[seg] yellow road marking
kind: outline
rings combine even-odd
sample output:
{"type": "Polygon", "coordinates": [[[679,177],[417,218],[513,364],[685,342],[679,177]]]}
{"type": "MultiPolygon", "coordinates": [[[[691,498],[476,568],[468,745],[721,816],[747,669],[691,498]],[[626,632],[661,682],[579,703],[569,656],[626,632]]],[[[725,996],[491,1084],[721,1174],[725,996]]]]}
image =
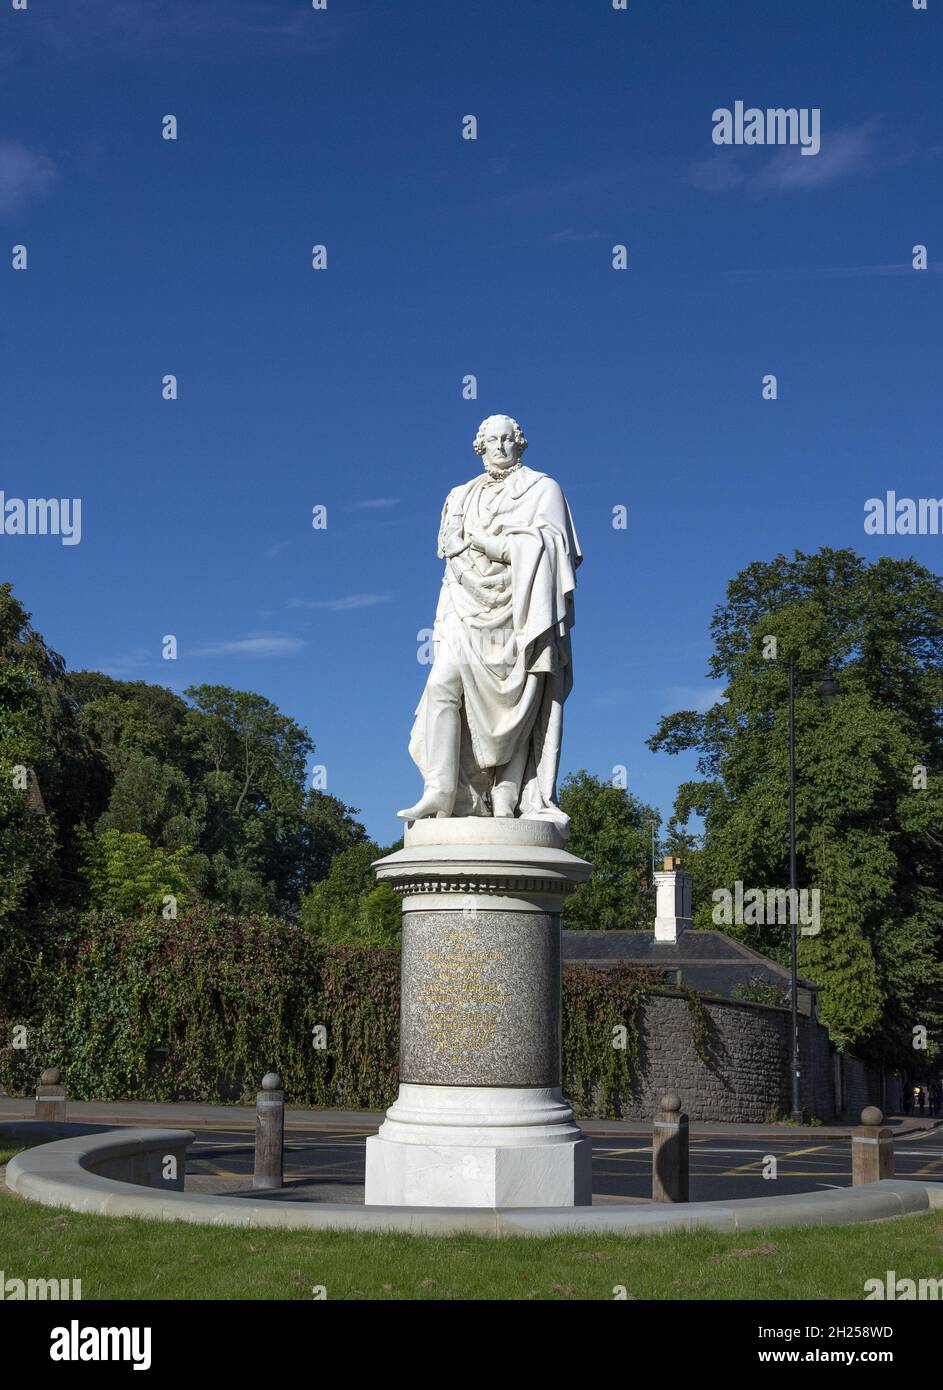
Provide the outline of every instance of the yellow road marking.
{"type": "Polygon", "coordinates": [[[912,1172],[908,1172],[907,1177],[917,1176],[932,1175],[943,1163],[943,1158],[935,1158],[921,1168],[912,1172]]]}
{"type": "MultiPolygon", "coordinates": [[[[296,1170],[284,1174],[286,1184],[297,1177],[327,1177],[340,1176],[349,1177],[354,1176],[347,1170],[326,1169],[308,1170],[296,1170]]],[[[217,1167],[208,1165],[200,1171],[186,1174],[193,1177],[212,1176],[245,1179],[250,1182],[253,1176],[252,1171],[235,1172],[217,1167]]]]}
{"type": "MultiPolygon", "coordinates": [[[[833,1142],[819,1145],[790,1151],[784,1154],[772,1155],[777,1162],[797,1156],[804,1156],[808,1154],[833,1148],[833,1142]]],[[[763,1156],[746,1164],[728,1170],[722,1176],[732,1176],[745,1173],[766,1161],[767,1157],[763,1156]]]]}
{"type": "MultiPolygon", "coordinates": [[[[335,1139],[363,1138],[363,1133],[336,1135],[330,1140],[325,1139],[314,1144],[310,1141],[295,1139],[287,1139],[284,1145],[285,1149],[299,1149],[315,1147],[330,1147],[335,1139]]],[[[194,1142],[193,1148],[199,1148],[218,1147],[252,1149],[253,1143],[234,1140],[228,1141],[212,1141],[199,1139],[194,1142]]]]}

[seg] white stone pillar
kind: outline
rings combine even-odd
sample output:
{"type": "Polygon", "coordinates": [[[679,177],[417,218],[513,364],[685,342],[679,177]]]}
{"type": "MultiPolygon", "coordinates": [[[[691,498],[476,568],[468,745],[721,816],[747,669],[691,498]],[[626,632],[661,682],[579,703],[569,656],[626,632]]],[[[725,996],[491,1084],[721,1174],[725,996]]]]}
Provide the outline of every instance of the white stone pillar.
{"type": "Polygon", "coordinates": [[[692,875],[681,868],[679,859],[669,856],[664,859],[664,869],[654,874],[656,894],[655,941],[676,942],[685,929],[692,927],[691,902],[692,875]]]}
{"type": "Polygon", "coordinates": [[[454,1207],[531,1207],[591,1204],[591,1140],[584,1138],[561,1091],[562,948],[560,915],[566,893],[590,875],[591,865],[566,851],[558,828],[550,821],[470,817],[422,819],[407,826],[404,849],[376,862],[377,879],[390,883],[403,897],[401,1049],[399,1093],[377,1136],[367,1139],[366,1204],[454,1207]]]}

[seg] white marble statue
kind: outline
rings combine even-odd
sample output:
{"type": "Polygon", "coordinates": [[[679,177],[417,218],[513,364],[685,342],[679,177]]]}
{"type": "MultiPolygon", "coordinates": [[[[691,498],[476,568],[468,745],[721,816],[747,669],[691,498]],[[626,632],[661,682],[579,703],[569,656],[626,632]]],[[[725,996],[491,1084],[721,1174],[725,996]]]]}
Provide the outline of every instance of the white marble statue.
{"type": "Polygon", "coordinates": [[[442,514],[437,554],[447,561],[434,626],[434,661],[415,719],[408,750],[424,776],[424,793],[417,804],[397,813],[408,821],[435,816],[487,816],[553,820],[565,831],[569,820],[555,803],[564,702],[572,686],[571,641],[575,571],[582,558],[567,501],[555,480],[520,463],[527,443],[517,422],[504,414],[483,420],[473,446],[484,462],[484,472],[448,493],[442,514]]]}

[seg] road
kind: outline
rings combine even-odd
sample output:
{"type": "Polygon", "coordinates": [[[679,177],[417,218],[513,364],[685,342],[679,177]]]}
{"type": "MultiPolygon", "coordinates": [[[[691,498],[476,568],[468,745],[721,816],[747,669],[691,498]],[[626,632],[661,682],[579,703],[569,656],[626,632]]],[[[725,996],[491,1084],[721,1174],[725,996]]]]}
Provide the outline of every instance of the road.
{"type": "MultiPolygon", "coordinates": [[[[718,1200],[797,1193],[851,1185],[850,1140],[843,1137],[817,1137],[809,1133],[776,1137],[692,1136],[690,1144],[691,1200],[718,1200]]],[[[357,1202],[363,1200],[365,1129],[294,1129],[286,1130],[285,1155],[286,1198],[357,1202]]],[[[595,1201],[643,1200],[651,1196],[651,1147],[642,1136],[593,1136],[593,1189],[595,1201]]],[[[236,1128],[224,1130],[199,1130],[188,1161],[188,1187],[229,1191],[250,1187],[253,1159],[253,1131],[236,1128]]],[[[895,1172],[897,1177],[922,1177],[943,1182],[943,1130],[928,1130],[902,1135],[895,1146],[895,1172]]]]}

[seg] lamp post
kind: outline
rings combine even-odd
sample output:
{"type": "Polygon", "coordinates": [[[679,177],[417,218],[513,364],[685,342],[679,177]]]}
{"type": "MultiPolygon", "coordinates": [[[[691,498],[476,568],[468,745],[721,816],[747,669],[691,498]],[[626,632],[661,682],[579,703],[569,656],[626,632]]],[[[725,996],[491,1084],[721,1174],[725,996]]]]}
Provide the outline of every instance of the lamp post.
{"type": "Polygon", "coordinates": [[[791,1003],[792,1049],[792,1104],[791,1119],[799,1125],[803,1120],[801,1101],[798,1014],[798,898],[796,864],[796,788],[795,765],[795,693],[797,680],[804,674],[812,678],[820,674],[819,694],[828,703],[838,694],[838,687],[833,677],[819,673],[801,673],[797,671],[794,657],[790,656],[788,665],[789,685],[789,826],[790,842],[789,855],[791,923],[791,1003]]]}
{"type": "Polygon", "coordinates": [[[656,871],[655,866],[655,828],[658,823],[655,819],[649,819],[648,823],[651,828],[651,883],[654,891],[655,880],[654,877],[656,871]]]}

